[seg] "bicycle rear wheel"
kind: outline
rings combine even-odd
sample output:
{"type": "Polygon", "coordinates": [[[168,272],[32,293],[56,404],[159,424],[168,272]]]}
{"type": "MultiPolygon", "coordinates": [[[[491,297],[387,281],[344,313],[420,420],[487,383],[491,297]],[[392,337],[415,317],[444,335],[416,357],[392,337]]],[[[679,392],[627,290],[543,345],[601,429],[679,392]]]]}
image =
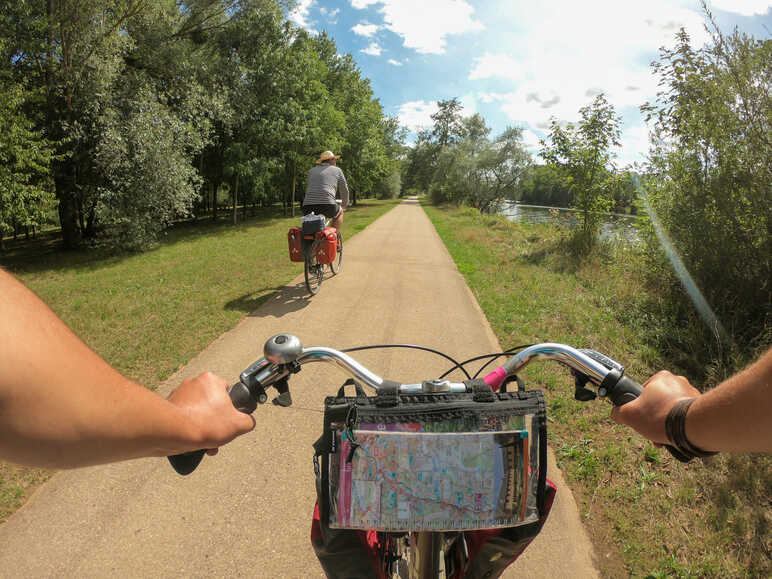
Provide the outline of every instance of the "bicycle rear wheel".
{"type": "Polygon", "coordinates": [[[311,295],[317,294],[323,281],[323,265],[318,263],[315,250],[311,244],[304,246],[304,273],[306,286],[311,295]]]}
{"type": "Polygon", "coordinates": [[[340,271],[342,263],[343,245],[343,241],[341,233],[338,230],[337,235],[337,254],[334,260],[330,264],[330,269],[333,275],[335,275],[340,271]]]}

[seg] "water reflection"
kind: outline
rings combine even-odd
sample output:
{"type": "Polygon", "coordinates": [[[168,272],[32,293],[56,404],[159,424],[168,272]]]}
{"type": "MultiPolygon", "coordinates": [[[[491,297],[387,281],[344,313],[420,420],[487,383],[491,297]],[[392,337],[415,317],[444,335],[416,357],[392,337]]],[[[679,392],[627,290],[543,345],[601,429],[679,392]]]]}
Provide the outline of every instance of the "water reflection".
{"type": "MultiPolygon", "coordinates": [[[[531,223],[551,223],[571,227],[575,227],[581,223],[581,212],[572,209],[520,204],[512,202],[506,202],[500,213],[512,221],[531,223]]],[[[609,213],[604,215],[601,225],[600,238],[604,240],[618,238],[633,242],[638,242],[639,238],[635,223],[637,217],[623,214],[609,213]]]]}

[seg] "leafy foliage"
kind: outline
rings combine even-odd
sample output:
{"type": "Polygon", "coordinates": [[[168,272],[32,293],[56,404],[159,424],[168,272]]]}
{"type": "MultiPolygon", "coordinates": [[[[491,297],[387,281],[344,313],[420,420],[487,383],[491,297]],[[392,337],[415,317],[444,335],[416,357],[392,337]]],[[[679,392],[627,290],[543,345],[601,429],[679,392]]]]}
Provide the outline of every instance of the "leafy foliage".
{"type": "MultiPolygon", "coordinates": [[[[645,184],[648,200],[682,260],[729,332],[741,347],[759,347],[770,341],[770,327],[772,238],[770,234],[772,166],[772,45],[735,32],[726,37],[713,25],[713,42],[701,49],[692,49],[686,31],[679,32],[674,49],[662,49],[660,60],[654,64],[662,89],[655,102],[642,107],[653,122],[654,134],[649,177],[645,184]]],[[[683,320],[690,318],[692,309],[664,258],[652,229],[646,237],[651,250],[650,270],[663,286],[672,305],[670,315],[683,320]]],[[[702,338],[698,347],[680,341],[679,348],[718,353],[716,339],[710,332],[696,331],[702,338]]]]}
{"type": "Polygon", "coordinates": [[[469,205],[484,213],[495,211],[503,200],[510,196],[530,162],[530,155],[526,152],[522,143],[522,129],[510,127],[494,139],[489,138],[490,130],[481,116],[477,114],[466,118],[460,116],[460,105],[457,99],[439,102],[439,111],[432,116],[435,122],[433,130],[422,132],[414,148],[409,152],[405,179],[409,187],[429,189],[434,202],[449,201],[469,205]]]}
{"type": "MultiPolygon", "coordinates": [[[[385,118],[381,107],[350,55],[339,56],[335,43],[325,35],[313,37],[284,20],[284,3],[274,0],[195,0],[183,3],[172,0],[39,0],[26,2],[0,1],[0,51],[3,57],[0,72],[12,86],[22,86],[25,111],[9,113],[29,134],[22,139],[39,144],[50,160],[28,158],[28,168],[17,165],[16,174],[33,173],[46,164],[56,196],[65,246],[75,247],[84,239],[103,239],[134,250],[149,246],[173,220],[210,211],[216,219],[221,188],[229,194],[235,223],[238,205],[283,201],[287,207],[302,197],[305,174],[320,151],[330,148],[344,153],[342,165],[357,193],[366,196],[387,190],[396,193],[403,135],[385,118]]],[[[26,224],[37,220],[19,213],[16,222],[26,224]]]]}
{"type": "Polygon", "coordinates": [[[0,248],[4,235],[21,227],[39,226],[43,221],[45,212],[54,203],[49,184],[51,155],[44,138],[33,130],[33,124],[22,110],[23,102],[23,86],[4,81],[0,86],[0,248]]]}
{"type": "Polygon", "coordinates": [[[580,109],[580,119],[576,125],[569,123],[564,127],[555,119],[551,119],[549,142],[543,141],[540,154],[548,164],[561,170],[566,179],[566,183],[571,194],[572,204],[581,210],[583,227],[579,233],[586,248],[595,244],[602,214],[612,206],[612,194],[615,184],[612,147],[619,145],[620,120],[603,94],[598,94],[591,104],[580,109]]]}

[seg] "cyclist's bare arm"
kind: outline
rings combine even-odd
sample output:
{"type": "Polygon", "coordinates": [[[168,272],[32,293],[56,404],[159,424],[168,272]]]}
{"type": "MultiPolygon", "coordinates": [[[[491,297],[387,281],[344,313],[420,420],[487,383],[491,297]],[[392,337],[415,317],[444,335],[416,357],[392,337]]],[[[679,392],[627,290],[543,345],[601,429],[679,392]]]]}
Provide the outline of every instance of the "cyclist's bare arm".
{"type": "Polygon", "coordinates": [[[223,380],[210,373],[185,381],[167,400],[122,376],[90,349],[35,295],[9,274],[0,270],[0,420],[0,459],[23,464],[60,468],[69,468],[147,456],[159,456],[200,448],[215,448],[252,429],[254,425],[252,418],[234,409],[223,380]]]}
{"type": "Polygon", "coordinates": [[[614,408],[611,416],[618,422],[630,426],[652,441],[660,443],[667,442],[665,431],[665,418],[675,403],[684,398],[696,398],[686,415],[686,436],[691,443],[705,451],[772,452],[772,348],[754,364],[702,395],[683,377],[664,371],[657,373],[646,382],[642,395],[635,401],[622,407],[614,408]]]}

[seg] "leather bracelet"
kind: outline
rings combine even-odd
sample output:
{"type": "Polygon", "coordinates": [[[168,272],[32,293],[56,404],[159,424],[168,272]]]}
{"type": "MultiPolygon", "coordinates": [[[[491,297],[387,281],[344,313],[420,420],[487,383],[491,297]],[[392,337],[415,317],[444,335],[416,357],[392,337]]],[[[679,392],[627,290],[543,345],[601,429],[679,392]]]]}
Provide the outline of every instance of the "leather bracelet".
{"type": "Polygon", "coordinates": [[[717,454],[717,452],[702,450],[691,443],[686,436],[685,427],[686,416],[689,408],[696,398],[690,398],[681,400],[674,405],[668,414],[665,425],[667,437],[675,448],[690,459],[695,457],[704,458],[717,454]]]}

